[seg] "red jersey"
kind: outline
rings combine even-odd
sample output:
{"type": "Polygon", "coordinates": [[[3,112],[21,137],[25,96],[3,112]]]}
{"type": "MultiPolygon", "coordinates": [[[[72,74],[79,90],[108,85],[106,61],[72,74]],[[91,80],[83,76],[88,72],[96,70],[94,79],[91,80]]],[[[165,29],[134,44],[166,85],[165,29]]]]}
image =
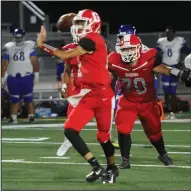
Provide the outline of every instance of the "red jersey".
{"type": "Polygon", "coordinates": [[[154,81],[155,80],[154,75],[153,68],[161,64],[161,58],[155,49],[149,49],[148,51],[144,52],[142,52],[140,57],[136,65],[132,66],[122,61],[121,56],[119,53],[113,52],[108,56],[109,69],[115,73],[119,78],[121,82],[122,86],[122,90],[124,97],[130,101],[140,103],[145,102],[149,102],[156,99],[156,91],[154,81]]]}
{"type": "Polygon", "coordinates": [[[80,40],[78,44],[84,49],[88,51],[90,53],[87,53],[79,57],[80,63],[80,70],[82,74],[81,83],[82,87],[87,88],[92,88],[109,87],[111,83],[111,80],[107,64],[107,48],[105,42],[103,38],[100,34],[91,32],[93,33],[88,34],[80,40]]]}
{"type": "MultiPolygon", "coordinates": [[[[71,75],[73,79],[73,84],[75,88],[81,88],[80,81],[81,74],[78,66],[79,60],[79,59],[80,58],[76,57],[71,59],[65,60],[65,63],[71,65],[71,75]]],[[[69,43],[71,44],[68,44],[62,47],[62,50],[66,51],[72,49],[76,48],[77,46],[77,44],[73,43],[69,43]]]]}

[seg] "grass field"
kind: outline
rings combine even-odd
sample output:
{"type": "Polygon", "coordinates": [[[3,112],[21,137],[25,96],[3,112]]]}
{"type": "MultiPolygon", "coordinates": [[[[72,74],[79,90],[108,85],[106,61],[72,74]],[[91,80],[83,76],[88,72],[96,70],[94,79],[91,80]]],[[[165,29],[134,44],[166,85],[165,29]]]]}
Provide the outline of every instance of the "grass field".
{"type": "MultiPolygon", "coordinates": [[[[171,168],[165,167],[157,158],[157,154],[154,148],[150,147],[148,142],[140,125],[136,123],[132,136],[133,143],[131,155],[131,161],[132,165],[131,169],[125,170],[121,170],[116,184],[112,185],[103,185],[100,181],[90,184],[85,181],[85,176],[91,171],[91,167],[76,152],[73,148],[66,154],[65,158],[60,157],[56,157],[56,152],[63,140],[63,131],[60,120],[49,121],[39,120],[34,127],[28,128],[24,121],[23,126],[17,129],[12,129],[4,123],[2,133],[2,190],[10,189],[33,190],[106,190],[191,190],[191,142],[190,144],[191,123],[163,123],[163,130],[164,138],[169,154],[173,159],[176,166],[171,168]],[[53,123],[58,123],[58,127],[43,127],[42,123],[47,126],[53,123]]],[[[95,125],[85,127],[81,134],[94,154],[101,163],[105,165],[105,160],[102,150],[96,140],[96,129],[95,125]]],[[[118,149],[116,152],[117,164],[121,163],[118,149]]],[[[114,141],[116,137],[115,125],[114,124],[112,134],[114,141]]]]}

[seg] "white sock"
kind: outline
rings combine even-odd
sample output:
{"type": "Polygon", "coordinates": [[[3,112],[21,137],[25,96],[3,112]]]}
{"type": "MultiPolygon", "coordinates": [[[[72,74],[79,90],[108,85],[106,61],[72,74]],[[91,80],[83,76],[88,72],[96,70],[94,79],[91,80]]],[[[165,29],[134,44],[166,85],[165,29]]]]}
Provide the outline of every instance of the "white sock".
{"type": "Polygon", "coordinates": [[[34,114],[29,114],[28,117],[29,120],[31,118],[29,117],[34,117],[34,114]]]}

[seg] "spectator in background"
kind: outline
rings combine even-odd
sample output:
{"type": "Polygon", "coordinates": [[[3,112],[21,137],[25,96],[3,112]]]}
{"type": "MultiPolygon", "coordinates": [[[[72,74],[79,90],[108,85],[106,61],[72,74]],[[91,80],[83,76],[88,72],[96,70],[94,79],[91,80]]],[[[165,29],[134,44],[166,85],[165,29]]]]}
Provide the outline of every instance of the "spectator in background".
{"type": "MultiPolygon", "coordinates": [[[[175,36],[175,31],[173,27],[169,26],[167,27],[166,28],[166,37],[159,38],[157,42],[157,50],[161,52],[162,56],[162,62],[168,66],[177,68],[180,62],[180,58],[182,52],[187,54],[191,53],[191,49],[186,45],[186,40],[182,37],[175,36]]],[[[170,112],[170,114],[165,118],[168,119],[176,119],[175,113],[177,112],[176,109],[176,91],[178,84],[178,78],[174,76],[172,76],[162,75],[162,81],[163,89],[165,97],[165,101],[167,105],[170,112]]]]}

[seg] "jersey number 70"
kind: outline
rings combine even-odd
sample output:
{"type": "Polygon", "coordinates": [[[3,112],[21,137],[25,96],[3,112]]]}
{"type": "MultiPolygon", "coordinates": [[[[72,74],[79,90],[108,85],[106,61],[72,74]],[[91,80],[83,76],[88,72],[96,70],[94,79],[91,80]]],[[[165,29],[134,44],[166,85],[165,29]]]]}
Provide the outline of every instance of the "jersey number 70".
{"type": "Polygon", "coordinates": [[[130,83],[133,83],[135,89],[137,93],[138,94],[140,95],[145,93],[147,90],[146,83],[144,79],[142,78],[136,78],[133,80],[132,80],[129,78],[124,78],[120,80],[124,83],[125,87],[126,85],[126,90],[130,91],[131,90],[131,86],[132,84],[130,83]]]}

